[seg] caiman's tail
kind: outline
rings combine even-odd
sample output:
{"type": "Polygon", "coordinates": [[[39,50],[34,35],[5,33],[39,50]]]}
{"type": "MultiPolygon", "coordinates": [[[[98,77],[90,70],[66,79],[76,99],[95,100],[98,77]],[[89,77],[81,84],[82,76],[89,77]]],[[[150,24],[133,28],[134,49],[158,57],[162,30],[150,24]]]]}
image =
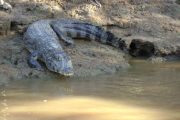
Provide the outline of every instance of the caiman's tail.
{"type": "Polygon", "coordinates": [[[102,28],[98,26],[93,25],[89,23],[79,22],[81,21],[67,20],[56,20],[58,21],[53,21],[51,25],[56,33],[61,35],[62,37],[62,34],[66,35],[67,37],[76,38],[81,38],[85,39],[94,40],[100,42],[104,44],[107,44],[111,46],[119,48],[123,50],[126,50],[127,47],[125,41],[120,38],[117,37],[112,33],[108,31],[106,31],[102,28]]]}

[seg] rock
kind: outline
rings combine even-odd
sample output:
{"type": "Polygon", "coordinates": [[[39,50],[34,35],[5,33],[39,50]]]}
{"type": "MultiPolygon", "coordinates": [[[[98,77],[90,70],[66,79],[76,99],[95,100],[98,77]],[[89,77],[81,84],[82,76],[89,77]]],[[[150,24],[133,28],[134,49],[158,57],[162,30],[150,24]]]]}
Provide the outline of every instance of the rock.
{"type": "Polygon", "coordinates": [[[3,1],[5,0],[1,0],[0,3],[0,9],[11,12],[12,11],[12,7],[9,3],[5,2],[3,1]]]}
{"type": "Polygon", "coordinates": [[[31,21],[26,18],[22,17],[16,18],[18,17],[14,17],[11,22],[11,30],[14,31],[15,31],[22,34],[23,33],[24,33],[26,29],[31,22],[31,21]]]}
{"type": "Polygon", "coordinates": [[[134,56],[135,57],[144,57],[159,56],[163,57],[175,55],[176,56],[180,56],[180,42],[178,36],[169,37],[161,38],[148,37],[136,36],[131,36],[123,39],[126,40],[129,45],[129,51],[130,55],[134,56]]]}
{"type": "Polygon", "coordinates": [[[144,41],[141,39],[133,39],[130,44],[129,51],[130,55],[134,56],[135,57],[150,57],[155,54],[155,48],[153,43],[148,41],[144,41]]]}

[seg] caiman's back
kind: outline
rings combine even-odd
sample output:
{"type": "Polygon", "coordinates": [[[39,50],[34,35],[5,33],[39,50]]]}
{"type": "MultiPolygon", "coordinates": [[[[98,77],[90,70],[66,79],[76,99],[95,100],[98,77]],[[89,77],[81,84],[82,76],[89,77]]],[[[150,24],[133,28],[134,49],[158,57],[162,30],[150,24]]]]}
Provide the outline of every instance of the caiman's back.
{"type": "Polygon", "coordinates": [[[33,67],[38,68],[36,69],[41,69],[41,65],[38,63],[37,59],[38,59],[44,62],[49,70],[65,75],[71,75],[73,74],[73,70],[72,63],[70,58],[63,50],[58,39],[58,37],[51,27],[50,25],[51,21],[52,20],[40,20],[30,25],[24,35],[24,40],[26,48],[30,51],[31,54],[29,58],[29,64],[33,67]]]}
{"type": "Polygon", "coordinates": [[[51,21],[49,20],[42,20],[38,21],[29,26],[24,36],[24,41],[26,46],[29,51],[35,51],[35,50],[39,52],[43,53],[51,49],[58,49],[63,51],[58,40],[58,37],[51,27],[50,24],[51,21]]]}

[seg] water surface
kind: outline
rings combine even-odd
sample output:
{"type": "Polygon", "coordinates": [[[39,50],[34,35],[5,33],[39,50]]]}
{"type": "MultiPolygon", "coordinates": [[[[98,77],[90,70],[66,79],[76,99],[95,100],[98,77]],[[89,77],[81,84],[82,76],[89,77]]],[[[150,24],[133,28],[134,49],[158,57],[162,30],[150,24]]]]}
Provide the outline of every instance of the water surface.
{"type": "Polygon", "coordinates": [[[122,120],[180,120],[180,73],[180,62],[170,62],[158,64],[153,64],[147,61],[139,60],[130,60],[131,67],[128,69],[112,75],[104,75],[93,77],[74,78],[44,79],[13,80],[1,85],[0,92],[0,120],[122,120]]]}

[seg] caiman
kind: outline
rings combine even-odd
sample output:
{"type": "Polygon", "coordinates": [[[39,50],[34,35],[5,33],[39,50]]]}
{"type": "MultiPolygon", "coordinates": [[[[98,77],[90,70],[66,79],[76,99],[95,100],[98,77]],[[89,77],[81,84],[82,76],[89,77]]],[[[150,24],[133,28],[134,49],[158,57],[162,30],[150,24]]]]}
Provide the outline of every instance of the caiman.
{"type": "Polygon", "coordinates": [[[80,21],[71,19],[58,19],[56,20],[40,20],[31,24],[28,28],[24,35],[24,40],[26,48],[28,49],[31,54],[30,55],[28,61],[29,65],[39,70],[43,70],[40,64],[37,60],[43,61],[46,65],[49,70],[55,72],[59,73],[66,76],[70,76],[74,74],[73,67],[70,56],[65,53],[60,43],[59,39],[63,40],[66,43],[71,45],[74,44],[73,38],[80,38],[98,41],[99,42],[124,50],[127,48],[125,43],[122,39],[117,37],[112,33],[108,31],[106,31],[102,28],[93,24],[80,21]]]}

